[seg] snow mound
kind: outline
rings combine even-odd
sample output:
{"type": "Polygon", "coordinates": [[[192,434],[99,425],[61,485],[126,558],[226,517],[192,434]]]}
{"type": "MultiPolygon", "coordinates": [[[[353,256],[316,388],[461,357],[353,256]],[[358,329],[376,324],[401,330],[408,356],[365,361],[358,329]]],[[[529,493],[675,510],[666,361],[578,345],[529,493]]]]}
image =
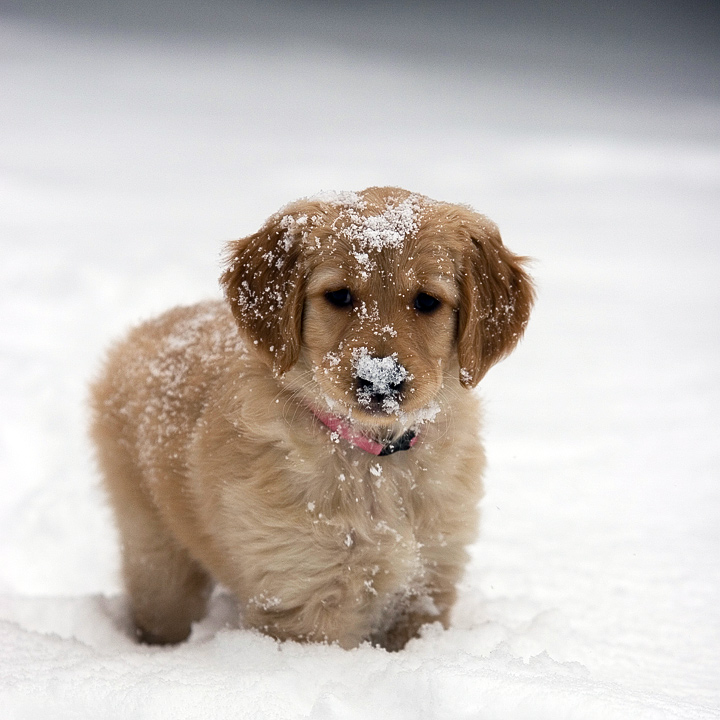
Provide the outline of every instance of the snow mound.
{"type": "MultiPolygon", "coordinates": [[[[515,632],[493,621],[443,632],[439,625],[430,626],[401,653],[391,653],[365,645],[349,652],[333,646],[280,643],[256,632],[236,628],[234,603],[227,595],[214,595],[208,618],[196,626],[188,643],[168,648],[138,646],[131,637],[125,602],[119,597],[51,598],[0,597],[0,701],[5,718],[44,717],[51,706],[54,717],[211,719],[284,720],[358,720],[370,717],[415,720],[419,717],[555,720],[559,717],[656,719],[713,717],[689,703],[655,693],[629,692],[609,682],[599,686],[580,662],[553,660],[545,649],[523,659],[515,632]]],[[[556,633],[563,623],[540,617],[524,629],[522,641],[526,647],[541,647],[550,631],[556,633]]]]}

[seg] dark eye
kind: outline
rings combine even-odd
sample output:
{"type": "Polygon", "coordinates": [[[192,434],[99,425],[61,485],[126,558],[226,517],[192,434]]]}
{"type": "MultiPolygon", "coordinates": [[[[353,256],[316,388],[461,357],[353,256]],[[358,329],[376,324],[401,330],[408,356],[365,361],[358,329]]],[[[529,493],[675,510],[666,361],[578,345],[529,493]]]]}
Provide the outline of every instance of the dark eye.
{"type": "Polygon", "coordinates": [[[345,288],[337,290],[325,292],[325,298],[333,305],[340,308],[352,305],[353,299],[349,290],[345,288]]]}
{"type": "Polygon", "coordinates": [[[438,299],[426,293],[422,292],[417,295],[414,302],[414,306],[416,310],[422,313],[430,313],[437,309],[441,304],[438,299]]]}

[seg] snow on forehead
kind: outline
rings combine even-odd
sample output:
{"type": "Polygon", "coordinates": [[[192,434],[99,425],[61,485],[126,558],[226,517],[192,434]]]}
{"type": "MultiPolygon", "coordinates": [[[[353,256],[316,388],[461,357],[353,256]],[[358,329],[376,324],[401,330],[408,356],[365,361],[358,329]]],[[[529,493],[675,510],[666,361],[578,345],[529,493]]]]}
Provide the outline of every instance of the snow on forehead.
{"type": "Polygon", "coordinates": [[[359,194],[353,191],[322,191],[305,199],[311,202],[319,202],[330,205],[337,206],[345,206],[361,208],[366,204],[359,194]]]}
{"type": "Polygon", "coordinates": [[[341,233],[356,243],[358,250],[366,253],[372,251],[378,252],[388,248],[396,249],[401,248],[406,237],[417,231],[418,227],[418,218],[421,207],[420,197],[412,195],[397,203],[392,197],[386,202],[385,209],[377,214],[364,215],[351,207],[342,216],[350,221],[341,233]]]}
{"type": "MultiPolygon", "coordinates": [[[[291,237],[301,235],[308,230],[315,224],[322,221],[322,214],[309,216],[305,213],[293,212],[298,202],[287,205],[279,211],[280,221],[280,227],[286,231],[285,241],[286,249],[291,237]]],[[[355,209],[364,209],[367,205],[358,193],[351,191],[322,191],[314,195],[303,198],[299,202],[318,203],[330,206],[355,209]]]]}
{"type": "Polygon", "coordinates": [[[311,252],[324,249],[321,237],[314,235],[314,225],[320,228],[331,219],[327,216],[334,218],[326,230],[330,231],[331,248],[335,247],[334,239],[341,238],[351,243],[350,255],[356,260],[358,274],[365,280],[376,267],[373,256],[387,249],[401,249],[406,238],[417,232],[422,209],[435,202],[424,196],[415,194],[391,194],[379,199],[352,191],[325,191],[302,200],[317,203],[333,210],[328,213],[319,208],[313,213],[299,211],[297,205],[291,204],[280,211],[280,226],[285,232],[281,242],[282,248],[287,251],[295,238],[301,237],[310,241],[305,250],[311,252]]]}

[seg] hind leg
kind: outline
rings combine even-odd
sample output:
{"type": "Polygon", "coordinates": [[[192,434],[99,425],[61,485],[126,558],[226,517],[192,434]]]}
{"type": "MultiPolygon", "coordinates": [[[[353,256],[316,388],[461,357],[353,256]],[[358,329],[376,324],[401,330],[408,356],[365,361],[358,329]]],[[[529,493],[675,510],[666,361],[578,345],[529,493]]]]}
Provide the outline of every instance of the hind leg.
{"type": "Polygon", "coordinates": [[[212,585],[211,579],[201,566],[177,542],[165,528],[159,515],[143,485],[139,471],[123,448],[111,441],[100,445],[99,458],[115,514],[121,542],[123,574],[126,588],[130,597],[133,618],[139,640],[153,644],[179,643],[189,636],[192,623],[204,617],[212,585]]]}
{"type": "Polygon", "coordinates": [[[155,517],[136,512],[129,523],[132,527],[132,532],[122,531],[123,521],[119,523],[123,540],[123,571],[126,587],[130,597],[134,622],[139,640],[151,644],[164,644],[181,642],[189,636],[192,623],[204,617],[212,585],[209,576],[174,540],[166,535],[155,517]],[[139,520],[143,523],[142,529],[138,529],[139,520]]]}

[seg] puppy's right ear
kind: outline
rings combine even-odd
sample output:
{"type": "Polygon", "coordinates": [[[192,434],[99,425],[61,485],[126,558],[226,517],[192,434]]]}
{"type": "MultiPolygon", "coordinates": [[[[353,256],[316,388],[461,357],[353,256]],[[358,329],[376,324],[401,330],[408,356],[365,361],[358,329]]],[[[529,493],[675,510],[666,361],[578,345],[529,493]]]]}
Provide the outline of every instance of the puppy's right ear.
{"type": "Polygon", "coordinates": [[[227,247],[226,269],[221,277],[220,282],[239,327],[269,360],[276,374],[283,374],[297,361],[300,349],[305,280],[297,225],[291,215],[278,213],[270,218],[258,232],[248,237],[231,242],[227,247]]]}

